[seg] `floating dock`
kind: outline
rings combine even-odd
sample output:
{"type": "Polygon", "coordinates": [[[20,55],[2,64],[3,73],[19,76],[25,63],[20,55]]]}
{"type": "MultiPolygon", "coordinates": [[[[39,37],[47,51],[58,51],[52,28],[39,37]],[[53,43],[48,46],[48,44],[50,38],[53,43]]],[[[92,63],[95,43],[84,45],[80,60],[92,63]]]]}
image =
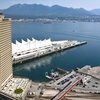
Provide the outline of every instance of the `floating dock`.
{"type": "Polygon", "coordinates": [[[31,52],[27,53],[29,54],[24,54],[23,56],[25,57],[21,57],[22,55],[21,55],[13,56],[12,61],[13,64],[21,63],[26,61],[29,60],[38,58],[44,56],[55,53],[60,51],[65,50],[79,46],[88,43],[85,41],[81,42],[73,41],[67,41],[69,40],[65,41],[52,42],[52,46],[48,48],[42,48],[41,52],[39,52],[40,50],[37,51],[37,50],[34,52],[29,53],[31,52]],[[30,55],[33,53],[36,53],[34,55],[30,55]]]}
{"type": "Polygon", "coordinates": [[[48,75],[48,72],[45,72],[45,77],[51,80],[52,78],[52,77],[48,75]]]}
{"type": "Polygon", "coordinates": [[[59,78],[60,76],[60,74],[52,69],[50,75],[48,75],[48,72],[45,72],[45,77],[51,80],[53,80],[55,78],[59,78]]]}

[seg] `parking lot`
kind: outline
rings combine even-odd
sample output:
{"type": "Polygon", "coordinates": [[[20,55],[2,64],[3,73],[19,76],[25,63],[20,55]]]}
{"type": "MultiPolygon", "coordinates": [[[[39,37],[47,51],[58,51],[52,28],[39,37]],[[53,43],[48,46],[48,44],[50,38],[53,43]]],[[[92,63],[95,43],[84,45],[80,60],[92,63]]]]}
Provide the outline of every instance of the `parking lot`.
{"type": "Polygon", "coordinates": [[[87,93],[91,93],[100,94],[100,80],[98,79],[92,78],[90,79],[82,85],[79,85],[72,90],[77,91],[87,93]]]}
{"type": "Polygon", "coordinates": [[[57,89],[61,89],[65,87],[70,81],[74,80],[75,76],[76,77],[80,75],[78,74],[74,71],[71,72],[71,73],[63,75],[63,76],[58,79],[54,79],[45,85],[56,89],[57,87],[57,89]]]}

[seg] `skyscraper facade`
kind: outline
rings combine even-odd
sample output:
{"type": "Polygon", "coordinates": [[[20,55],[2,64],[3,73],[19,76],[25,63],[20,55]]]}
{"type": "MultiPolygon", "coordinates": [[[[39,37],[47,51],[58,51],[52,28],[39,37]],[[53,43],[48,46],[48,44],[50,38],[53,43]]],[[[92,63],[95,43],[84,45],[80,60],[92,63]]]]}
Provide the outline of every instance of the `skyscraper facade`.
{"type": "Polygon", "coordinates": [[[1,12],[0,15],[0,90],[1,88],[8,80],[9,79],[13,76],[12,71],[12,53],[11,50],[12,52],[11,41],[11,19],[9,18],[5,18],[2,14],[1,12]]]}

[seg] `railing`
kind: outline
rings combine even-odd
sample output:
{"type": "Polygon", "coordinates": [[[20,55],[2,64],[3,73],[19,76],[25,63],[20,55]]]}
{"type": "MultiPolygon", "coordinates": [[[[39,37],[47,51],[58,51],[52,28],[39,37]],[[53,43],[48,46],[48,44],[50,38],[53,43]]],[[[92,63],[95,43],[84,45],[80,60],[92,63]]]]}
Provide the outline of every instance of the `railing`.
{"type": "Polygon", "coordinates": [[[74,84],[70,84],[73,82],[69,82],[58,94],[51,99],[52,100],[62,100],[64,96],[74,88],[80,81],[80,79],[76,81],[75,80],[74,84]]]}

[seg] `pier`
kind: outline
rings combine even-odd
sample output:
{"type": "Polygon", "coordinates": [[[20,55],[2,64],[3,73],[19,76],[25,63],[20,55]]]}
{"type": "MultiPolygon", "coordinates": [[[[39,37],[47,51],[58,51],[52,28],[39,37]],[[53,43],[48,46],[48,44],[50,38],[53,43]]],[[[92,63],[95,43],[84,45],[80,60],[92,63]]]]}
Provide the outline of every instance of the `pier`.
{"type": "Polygon", "coordinates": [[[12,64],[22,63],[23,62],[29,60],[38,58],[44,56],[51,54],[56,53],[60,51],[65,50],[79,46],[88,43],[86,41],[73,43],[73,41],[69,41],[69,43],[68,45],[66,41],[61,41],[63,42],[52,42],[52,46],[50,47],[46,47],[39,50],[37,50],[34,52],[32,52],[36,54],[28,56],[27,55],[31,54],[32,53],[26,54],[25,53],[26,56],[24,57],[22,59],[20,55],[15,57],[17,57],[17,59],[13,58],[12,60],[12,64]]]}
{"type": "Polygon", "coordinates": [[[63,74],[68,74],[69,72],[65,70],[60,68],[56,68],[57,71],[63,74]]]}

